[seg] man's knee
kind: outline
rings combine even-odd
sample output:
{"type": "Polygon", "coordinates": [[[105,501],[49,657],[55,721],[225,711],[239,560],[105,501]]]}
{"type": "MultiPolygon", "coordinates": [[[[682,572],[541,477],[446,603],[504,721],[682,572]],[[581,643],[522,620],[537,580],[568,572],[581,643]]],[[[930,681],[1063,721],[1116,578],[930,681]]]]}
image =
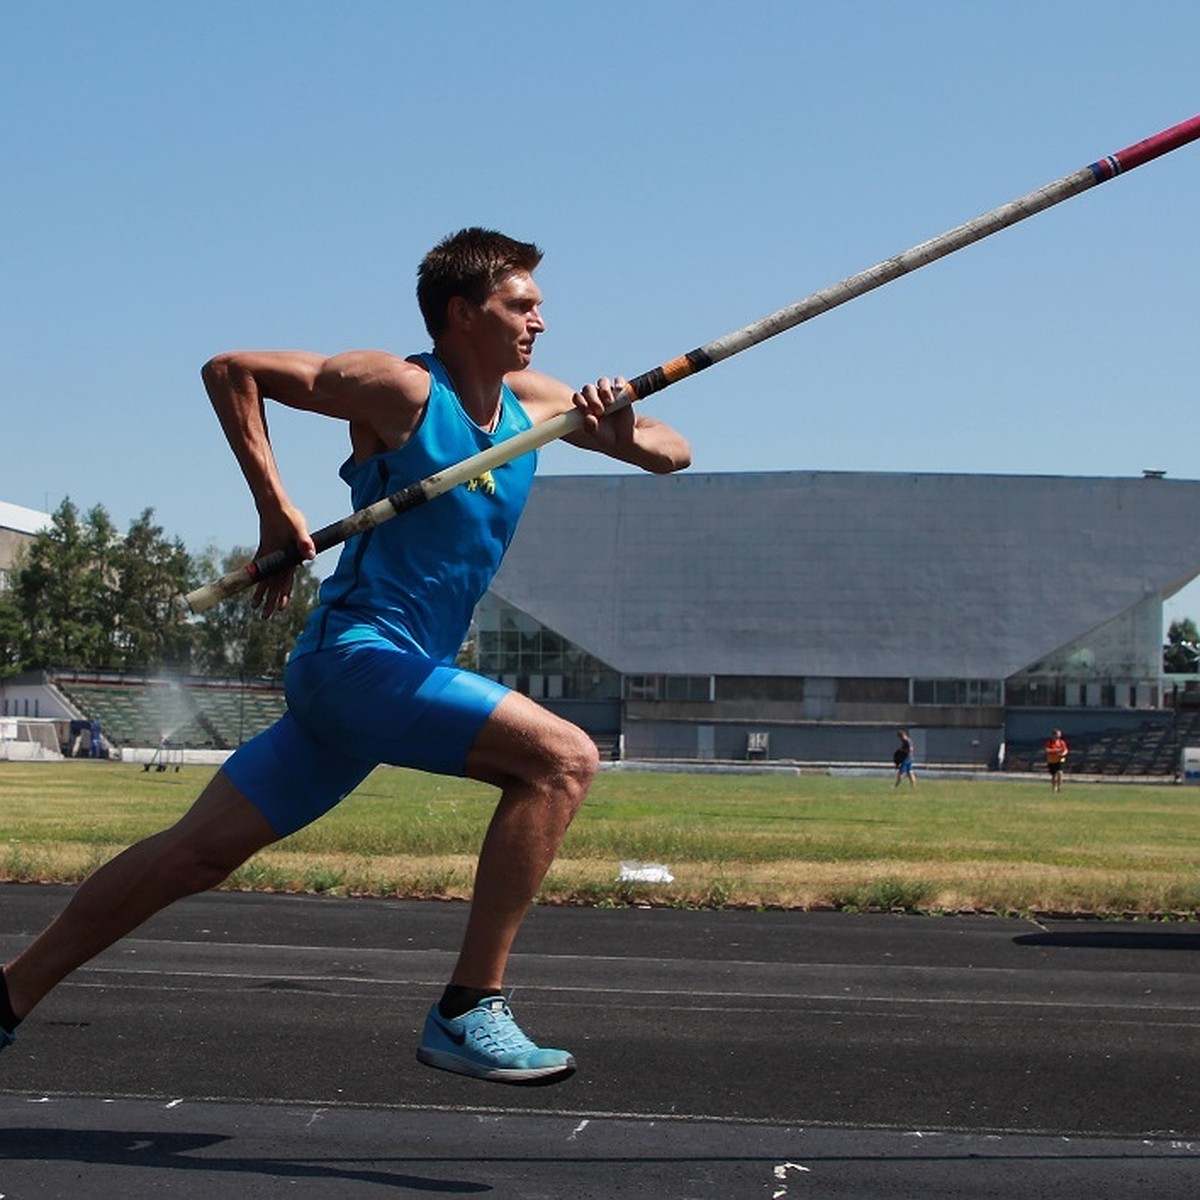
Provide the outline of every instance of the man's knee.
{"type": "Polygon", "coordinates": [[[153,848],[151,870],[158,876],[160,889],[175,898],[181,898],[209,890],[219,885],[248,858],[249,854],[231,853],[227,844],[210,842],[197,833],[173,829],[162,835],[159,845],[153,848]]]}
{"type": "Polygon", "coordinates": [[[256,807],[252,805],[222,772],[218,772],[188,813],[172,828],[161,835],[163,842],[160,863],[164,870],[176,872],[182,894],[191,894],[217,886],[260,849],[276,840],[276,835],[256,807]]]}
{"type": "Polygon", "coordinates": [[[533,705],[531,701],[514,693],[505,700],[481,733],[467,761],[467,775],[504,788],[517,784],[567,797],[576,806],[581,803],[599,767],[599,751],[592,739],[577,726],[533,705]]]}
{"type": "Polygon", "coordinates": [[[578,798],[580,804],[599,769],[599,752],[596,743],[583,731],[572,725],[568,725],[569,732],[557,748],[557,772],[569,779],[579,793],[578,798]]]}

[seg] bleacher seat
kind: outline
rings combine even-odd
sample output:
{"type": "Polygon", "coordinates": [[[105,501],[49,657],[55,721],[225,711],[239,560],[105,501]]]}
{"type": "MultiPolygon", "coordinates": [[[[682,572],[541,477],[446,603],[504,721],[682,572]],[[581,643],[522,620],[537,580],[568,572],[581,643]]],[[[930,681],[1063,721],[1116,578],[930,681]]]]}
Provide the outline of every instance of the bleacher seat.
{"type": "Polygon", "coordinates": [[[278,719],[286,707],[281,684],[265,681],[209,680],[191,676],[184,681],[78,672],[57,674],[56,685],[88,719],[99,720],[110,742],[116,745],[158,746],[164,737],[174,747],[212,747],[231,750],[278,719]]]}
{"type": "MultiPolygon", "coordinates": [[[[1147,721],[1137,728],[1118,732],[1068,736],[1070,750],[1067,773],[1107,776],[1172,776],[1177,772],[1182,746],[1200,744],[1200,713],[1177,711],[1172,722],[1147,721]]],[[[1010,742],[1006,747],[1004,770],[1014,772],[1042,771],[1046,765],[1042,741],[1010,742]]]]}

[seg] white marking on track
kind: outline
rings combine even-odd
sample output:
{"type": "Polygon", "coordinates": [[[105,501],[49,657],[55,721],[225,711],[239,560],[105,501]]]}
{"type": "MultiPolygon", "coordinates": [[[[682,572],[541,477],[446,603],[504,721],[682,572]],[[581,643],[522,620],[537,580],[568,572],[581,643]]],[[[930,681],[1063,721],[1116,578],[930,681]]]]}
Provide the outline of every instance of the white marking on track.
{"type": "MultiPolygon", "coordinates": [[[[1050,1009],[1081,1011],[1101,1010],[1118,1013],[1130,1009],[1134,1002],[1125,998],[1108,999],[956,997],[943,994],[918,997],[872,992],[856,992],[848,985],[841,993],[767,990],[756,995],[760,1001],[787,1000],[834,1004],[835,1013],[870,1004],[884,1005],[894,1010],[911,1009],[915,1014],[927,1007],[971,1009],[975,1008],[1050,1009]]],[[[270,973],[236,970],[88,966],[81,975],[70,980],[66,986],[81,988],[102,988],[110,985],[88,981],[88,976],[123,975],[129,978],[230,981],[252,984],[267,982],[309,983],[318,985],[353,984],[357,987],[439,986],[437,979],[404,975],[382,978],[299,972],[270,973]]],[[[1112,1020],[1108,1023],[1145,1027],[1145,1023],[1175,1025],[1162,1019],[1175,1014],[1195,1014],[1200,1008],[1195,1002],[1156,1003],[1146,1015],[1112,1020]]],[[[742,1010],[718,1002],[745,999],[746,991],[715,991],[687,992],[688,997],[709,999],[713,1003],[693,1005],[691,1012],[736,1012],[742,1010]]],[[[545,985],[538,989],[549,995],[628,995],[629,988],[583,987],[545,985]]],[[[645,988],[637,995],[671,997],[685,994],[682,988],[645,988]]],[[[158,991],[191,991],[191,987],[155,985],[158,991]]],[[[355,994],[327,991],[328,995],[355,994]]]]}
{"type": "Polygon", "coordinates": [[[787,1179],[789,1171],[804,1173],[810,1173],[810,1168],[788,1161],[777,1165],[773,1168],[774,1178],[784,1186],[777,1187],[772,1196],[772,1200],[780,1200],[788,1195],[787,1179]]]}
{"type": "Polygon", "coordinates": [[[586,1128],[589,1123],[589,1120],[585,1118],[577,1125],[570,1135],[568,1139],[572,1141],[576,1140],[579,1134],[586,1128]]]}

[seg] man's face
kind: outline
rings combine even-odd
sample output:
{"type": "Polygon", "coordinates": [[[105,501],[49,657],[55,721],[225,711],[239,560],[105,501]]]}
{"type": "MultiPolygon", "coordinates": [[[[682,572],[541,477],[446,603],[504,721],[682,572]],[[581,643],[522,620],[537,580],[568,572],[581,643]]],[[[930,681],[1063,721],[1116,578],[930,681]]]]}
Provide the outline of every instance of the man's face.
{"type": "Polygon", "coordinates": [[[476,332],[480,350],[496,356],[496,365],[505,372],[524,369],[530,364],[535,338],[546,329],[540,311],[542,295],[529,272],[519,271],[506,277],[477,310],[476,332]]]}

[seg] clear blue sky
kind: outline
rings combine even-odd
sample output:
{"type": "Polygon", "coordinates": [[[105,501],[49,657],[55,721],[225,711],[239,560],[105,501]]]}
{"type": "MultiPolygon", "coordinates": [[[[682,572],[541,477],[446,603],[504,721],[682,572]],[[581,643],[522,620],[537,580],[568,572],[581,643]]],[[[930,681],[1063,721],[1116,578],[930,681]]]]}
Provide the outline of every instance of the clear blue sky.
{"type": "MultiPolygon", "coordinates": [[[[536,365],[572,382],[643,371],[1200,111],[1200,7],[1191,0],[838,0],[450,3],[181,0],[3,3],[0,353],[3,414],[0,498],[38,509],[102,503],[122,528],[146,506],[193,550],[255,542],[255,513],[199,385],[198,368],[215,351],[239,347],[424,349],[426,341],[413,298],[415,264],[436,239],[465,224],[489,224],[543,245],[547,325],[536,365]]],[[[1198,142],[747,352],[646,402],[691,436],[698,471],[815,469],[1134,475],[1149,467],[1197,477],[1198,142]]],[[[278,411],[272,427],[289,490],[315,526],[344,515],[347,495],[334,475],[346,442],[337,423],[278,411]]],[[[555,446],[542,453],[545,472],[604,471],[603,460],[555,446]]]]}

